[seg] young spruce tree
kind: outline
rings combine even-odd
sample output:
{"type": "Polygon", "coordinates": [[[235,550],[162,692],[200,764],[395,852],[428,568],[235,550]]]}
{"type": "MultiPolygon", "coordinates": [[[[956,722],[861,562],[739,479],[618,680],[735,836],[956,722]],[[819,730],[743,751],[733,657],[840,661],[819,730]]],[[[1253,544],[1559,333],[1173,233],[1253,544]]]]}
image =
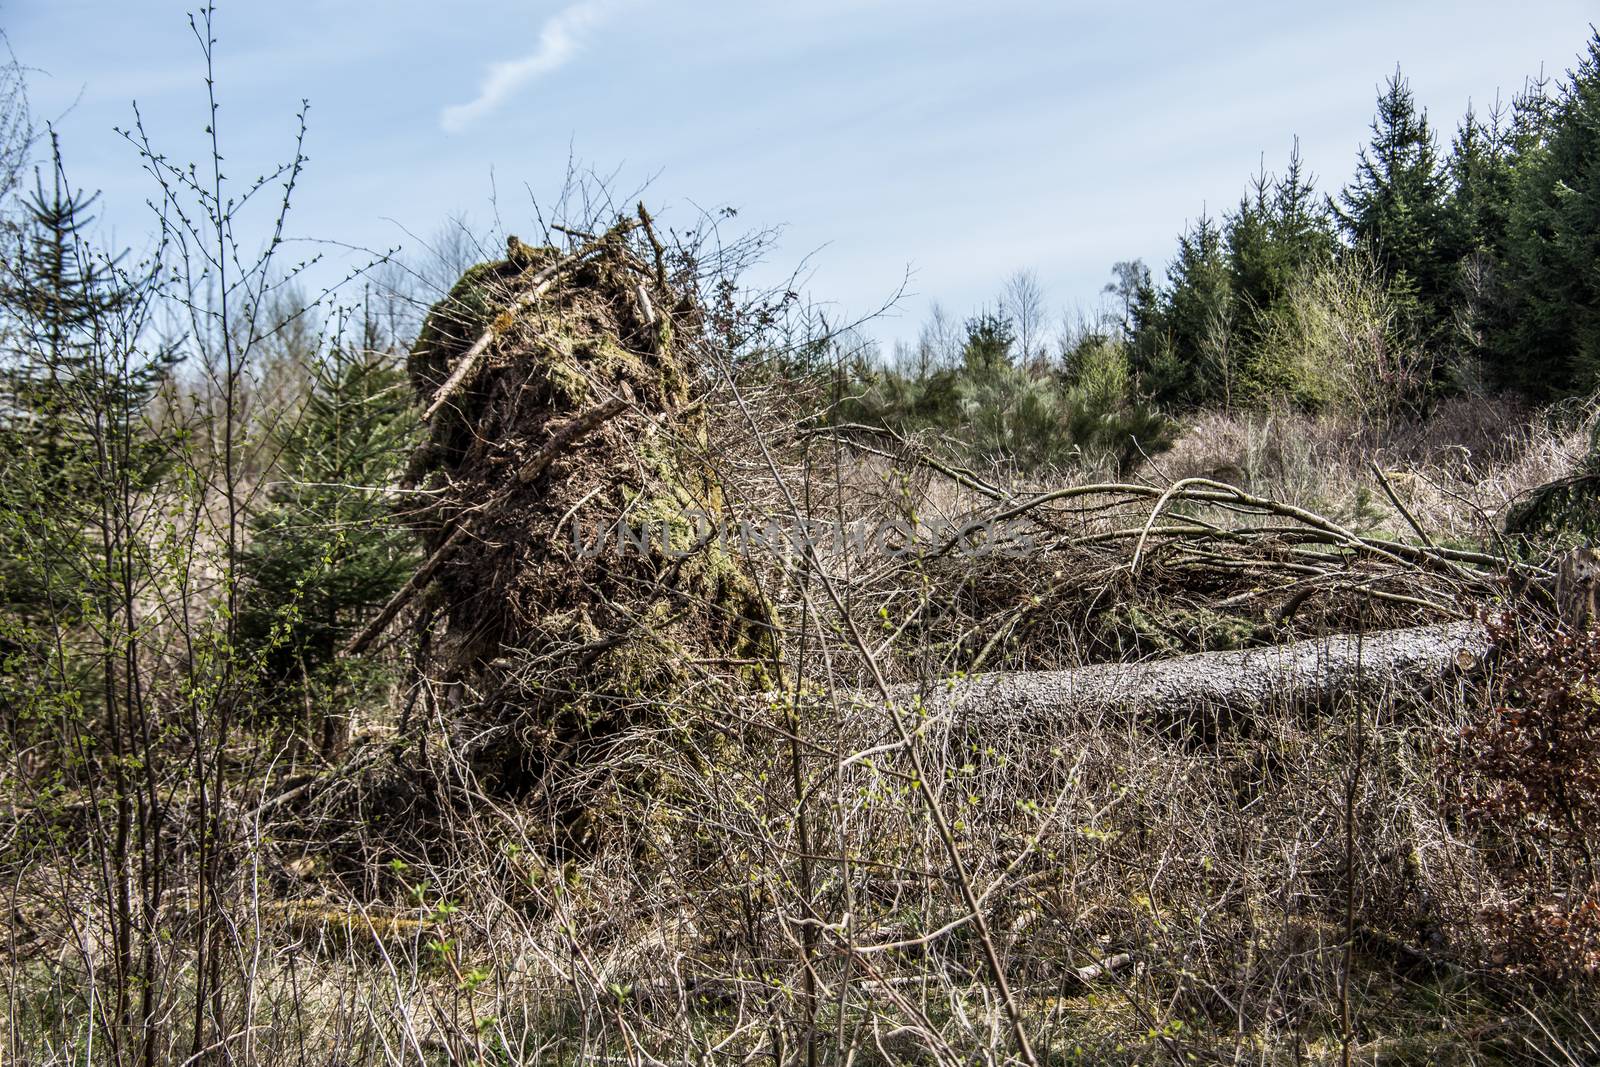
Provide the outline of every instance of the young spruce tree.
{"type": "Polygon", "coordinates": [[[259,667],[279,711],[321,728],[321,748],[329,755],[343,743],[346,711],[378,677],[371,663],[340,658],[340,649],[368,618],[402,585],[416,565],[411,535],[395,516],[390,493],[410,453],[417,423],[404,373],[390,352],[337,346],[310,368],[311,380],[303,410],[277,434],[280,453],[265,503],[250,519],[250,542],[241,562],[245,593],[240,622],[241,643],[259,658],[259,667]]]}
{"type": "Polygon", "coordinates": [[[1454,267],[1446,239],[1446,176],[1439,160],[1435,138],[1425,113],[1418,108],[1407,80],[1397,68],[1380,94],[1369,147],[1362,149],[1354,181],[1341,192],[1333,211],[1346,234],[1356,245],[1368,247],[1385,275],[1392,299],[1398,301],[1407,326],[1423,344],[1435,343],[1445,333],[1452,318],[1455,298],[1454,267]]]}
{"type": "Polygon", "coordinates": [[[147,490],[165,470],[167,444],[149,430],[146,409],[171,368],[170,352],[144,353],[134,320],[143,282],[124,275],[116,258],[97,254],[86,238],[96,198],[68,186],[53,135],[50,180],[37,176],[0,276],[0,585],[0,608],[12,650],[29,644],[28,632],[59,654],[75,642],[49,640],[50,633],[66,633],[88,614],[105,614],[104,601],[120,581],[105,542],[125,534],[115,519],[126,503],[106,495],[147,490]]]}

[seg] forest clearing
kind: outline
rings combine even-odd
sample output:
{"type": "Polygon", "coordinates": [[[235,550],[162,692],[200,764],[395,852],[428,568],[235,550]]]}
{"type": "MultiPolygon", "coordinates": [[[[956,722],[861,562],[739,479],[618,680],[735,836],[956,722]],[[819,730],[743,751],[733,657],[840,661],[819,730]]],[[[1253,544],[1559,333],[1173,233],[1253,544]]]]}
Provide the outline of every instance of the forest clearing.
{"type": "MultiPolygon", "coordinates": [[[[0,87],[5,254],[0,276],[0,1064],[536,1064],[1590,1063],[1600,1059],[1600,259],[1600,35],[1567,73],[1463,124],[1443,150],[1398,70],[1386,84],[1354,179],[1331,197],[1316,191],[1296,149],[1281,174],[1260,173],[1234,211],[1189,226],[1164,277],[1118,262],[1105,312],[1047,331],[1036,279],[1017,273],[994,306],[958,324],[939,315],[893,357],[807,299],[798,280],[752,281],[772,238],[722,211],[683,220],[581,173],[517,229],[368,260],[319,295],[281,235],[306,163],[302,138],[277,171],[229,193],[219,148],[197,166],[167,158],[138,123],[124,134],[152,180],[161,233],[148,257],[102,250],[54,129],[36,129],[18,62],[0,87]],[[247,207],[269,217],[259,249],[242,221],[247,207]]],[[[194,21],[214,94],[212,10],[194,21]]]]}

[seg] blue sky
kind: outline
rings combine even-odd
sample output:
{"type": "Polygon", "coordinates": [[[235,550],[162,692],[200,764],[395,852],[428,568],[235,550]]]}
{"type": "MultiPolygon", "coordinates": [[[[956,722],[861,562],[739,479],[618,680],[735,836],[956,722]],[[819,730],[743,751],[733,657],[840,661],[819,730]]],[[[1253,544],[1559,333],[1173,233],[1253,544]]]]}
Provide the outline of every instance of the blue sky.
{"type": "MultiPolygon", "coordinates": [[[[1330,5],[883,0],[768,3],[755,0],[579,0],[575,4],[492,0],[219,0],[221,131],[233,176],[251,177],[289,151],[299,99],[310,98],[309,168],[290,225],[295,234],[377,248],[429,238],[452,216],[530,234],[527,190],[552,198],[572,156],[630,188],[653,178],[648,197],[671,220],[691,222],[696,207],[737,206],[740,224],[786,227],[769,269],[784,273],[814,251],[807,289],[843,317],[872,309],[912,273],[900,313],[871,327],[883,339],[911,337],[932,299],[961,316],[991,302],[1009,273],[1033,269],[1056,310],[1093,305],[1114,261],[1140,256],[1160,273],[1186,220],[1232,206],[1261,159],[1279,168],[1298,135],[1306,163],[1329,191],[1346,181],[1367,131],[1378,85],[1398,61],[1446,141],[1470,99],[1482,109],[1541,68],[1560,75],[1583,48],[1595,13],[1588,3],[1352,2],[1330,5]]],[[[104,190],[101,218],[120,244],[143,244],[151,184],[112,127],[129,123],[136,99],[160,147],[175,158],[200,158],[205,114],[200,56],[184,15],[192,5],[164,0],[0,0],[0,20],[20,61],[33,68],[30,89],[36,115],[57,121],[75,183],[104,190]]]]}

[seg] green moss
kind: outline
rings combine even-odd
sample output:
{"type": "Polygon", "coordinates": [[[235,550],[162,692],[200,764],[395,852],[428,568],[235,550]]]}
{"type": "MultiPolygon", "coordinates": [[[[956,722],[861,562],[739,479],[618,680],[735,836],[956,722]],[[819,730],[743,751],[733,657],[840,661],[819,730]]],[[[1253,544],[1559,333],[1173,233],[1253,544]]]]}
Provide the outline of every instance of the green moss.
{"type": "Polygon", "coordinates": [[[575,361],[568,359],[555,359],[547,362],[542,369],[545,384],[556,395],[570,403],[576,405],[588,402],[592,392],[589,380],[575,361]]]}
{"type": "Polygon", "coordinates": [[[437,374],[447,365],[449,355],[481,334],[499,313],[500,304],[497,297],[507,275],[508,261],[497,261],[477,265],[468,269],[445,297],[432,306],[412,348],[409,368],[415,381],[430,373],[437,374]]]}

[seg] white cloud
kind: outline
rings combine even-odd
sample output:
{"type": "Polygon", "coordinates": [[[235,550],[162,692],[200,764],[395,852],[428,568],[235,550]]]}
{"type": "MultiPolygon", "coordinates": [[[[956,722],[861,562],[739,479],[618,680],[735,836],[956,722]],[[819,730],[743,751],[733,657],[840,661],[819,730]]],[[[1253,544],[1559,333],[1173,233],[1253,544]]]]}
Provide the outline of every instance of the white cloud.
{"type": "Polygon", "coordinates": [[[468,103],[444,108],[440,120],[442,128],[449,133],[460,132],[496,108],[524,85],[565,65],[580,51],[585,33],[600,21],[612,5],[605,0],[581,0],[549,18],[541,29],[537,46],[530,54],[514,60],[495,62],[490,65],[481,83],[477,97],[468,103]]]}

